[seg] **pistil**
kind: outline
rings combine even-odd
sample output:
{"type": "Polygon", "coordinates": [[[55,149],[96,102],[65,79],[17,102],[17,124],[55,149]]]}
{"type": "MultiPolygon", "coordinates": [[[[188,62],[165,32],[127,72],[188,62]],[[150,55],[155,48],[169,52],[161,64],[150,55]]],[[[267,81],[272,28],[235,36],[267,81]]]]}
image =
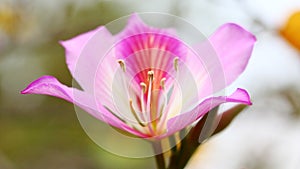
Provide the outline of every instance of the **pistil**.
{"type": "MultiPolygon", "coordinates": [[[[151,102],[152,86],[153,81],[154,77],[153,79],[154,75],[154,71],[150,70],[149,72],[148,70],[148,80],[149,82],[147,96],[146,111],[148,114],[149,122],[153,123],[151,122],[153,122],[152,115],[153,113],[151,111],[151,102]]],[[[149,129],[152,134],[154,133],[153,129],[151,125],[149,125],[149,129]]]]}
{"type": "Polygon", "coordinates": [[[146,93],[146,89],[147,85],[143,82],[141,82],[140,85],[142,89],[141,88],[140,96],[141,108],[141,112],[142,110],[141,116],[144,121],[146,121],[145,116],[146,113],[144,99],[144,94],[146,93]]]}

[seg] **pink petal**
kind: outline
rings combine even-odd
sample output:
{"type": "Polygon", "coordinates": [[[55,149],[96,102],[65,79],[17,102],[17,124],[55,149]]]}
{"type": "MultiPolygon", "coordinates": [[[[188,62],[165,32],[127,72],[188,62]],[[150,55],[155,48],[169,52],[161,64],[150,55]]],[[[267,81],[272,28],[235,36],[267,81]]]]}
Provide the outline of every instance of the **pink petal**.
{"type": "Polygon", "coordinates": [[[21,94],[40,94],[49,95],[61,98],[70,102],[72,102],[72,89],[67,87],[67,86],[60,84],[60,82],[54,77],[45,75],[34,81],[30,84],[23,90],[22,89],[21,94]]]}
{"type": "Polygon", "coordinates": [[[65,48],[66,54],[66,61],[69,69],[72,75],[77,81],[85,91],[89,91],[92,92],[93,90],[94,79],[97,67],[102,58],[111,46],[113,43],[114,38],[110,33],[105,27],[101,26],[93,30],[75,37],[69,40],[64,41],[60,41],[60,44],[65,48]]]}
{"type": "MultiPolygon", "coordinates": [[[[116,45],[116,52],[117,57],[121,58],[125,58],[128,57],[137,52],[144,52],[139,54],[148,54],[150,58],[151,51],[152,52],[156,52],[165,51],[179,57],[184,56],[186,52],[186,48],[182,42],[183,41],[181,41],[175,37],[167,34],[160,31],[156,31],[148,30],[147,31],[139,33],[136,34],[126,38],[121,39],[116,45]],[[156,51],[159,50],[161,51],[156,51]]],[[[168,53],[161,53],[161,57],[163,57],[168,53]]]]}
{"type": "Polygon", "coordinates": [[[96,118],[108,124],[121,129],[138,136],[143,137],[148,137],[143,134],[135,130],[114,116],[109,112],[102,106],[97,106],[94,96],[87,93],[81,91],[77,89],[68,87],[60,83],[55,77],[49,76],[43,76],[38,79],[32,82],[28,87],[21,91],[21,94],[41,94],[53,96],[61,98],[73,103],[89,113],[96,118]]]}
{"type": "Polygon", "coordinates": [[[249,105],[253,104],[251,103],[249,95],[246,90],[238,88],[232,95],[225,97],[227,96],[212,97],[205,100],[197,106],[192,110],[188,112],[179,115],[175,117],[170,119],[167,123],[167,133],[161,136],[161,137],[165,137],[171,135],[176,132],[190,125],[201,117],[203,116],[213,108],[223,103],[230,102],[239,103],[249,105]]]}
{"type": "MultiPolygon", "coordinates": [[[[169,29],[160,29],[151,27],[147,25],[141,20],[137,14],[133,14],[129,19],[127,25],[122,32],[116,35],[117,42],[114,51],[117,58],[125,60],[127,69],[129,73],[133,76],[137,74],[141,71],[149,68],[162,70],[166,72],[170,72],[173,67],[173,61],[175,57],[181,57],[186,56],[187,51],[187,47],[176,37],[174,31],[169,29]]],[[[142,82],[141,78],[139,78],[142,82]]]]}
{"type": "Polygon", "coordinates": [[[148,32],[140,34],[134,35],[122,40],[116,44],[116,48],[115,52],[117,57],[120,59],[130,60],[128,62],[128,68],[131,68],[133,72],[138,72],[145,69],[151,68],[155,68],[160,69],[165,71],[169,71],[171,65],[173,65],[173,61],[175,57],[181,57],[186,56],[187,51],[187,47],[185,47],[183,43],[175,37],[169,36],[168,35],[154,32],[148,32]]]}
{"type": "Polygon", "coordinates": [[[121,39],[129,37],[133,35],[135,35],[145,33],[153,32],[165,34],[171,35],[175,35],[176,34],[174,29],[169,28],[165,29],[160,29],[152,27],[149,26],[144,23],[138,15],[137,13],[133,13],[128,20],[128,21],[125,28],[121,32],[116,35],[117,39],[121,39]]]}
{"type": "Polygon", "coordinates": [[[198,84],[199,94],[198,98],[204,98],[224,88],[232,83],[245,69],[247,65],[249,60],[256,40],[255,36],[241,27],[235,24],[229,23],[220,27],[214,34],[210,36],[209,41],[205,41],[193,47],[197,54],[189,53],[189,56],[186,61],[189,67],[193,73],[198,84]]]}
{"type": "Polygon", "coordinates": [[[230,84],[244,71],[247,65],[251,55],[256,40],[255,36],[246,30],[241,27],[237,25],[232,23],[228,23],[220,27],[209,39],[215,50],[219,58],[222,65],[226,81],[226,85],[230,84]]]}

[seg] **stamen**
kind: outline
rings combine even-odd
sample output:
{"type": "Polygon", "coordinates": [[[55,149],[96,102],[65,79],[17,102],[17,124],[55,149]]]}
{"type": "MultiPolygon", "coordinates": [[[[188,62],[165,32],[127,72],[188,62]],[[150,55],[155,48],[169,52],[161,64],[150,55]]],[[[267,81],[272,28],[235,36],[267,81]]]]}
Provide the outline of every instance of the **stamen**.
{"type": "Polygon", "coordinates": [[[178,65],[179,57],[175,57],[173,61],[174,63],[174,68],[177,72],[178,70],[178,65]]]}
{"type": "Polygon", "coordinates": [[[110,112],[110,113],[121,121],[125,123],[127,122],[119,116],[106,106],[104,104],[103,106],[104,108],[110,112]]]}
{"type": "Polygon", "coordinates": [[[127,79],[128,80],[126,76],[125,75],[126,69],[126,65],[124,60],[122,59],[118,59],[117,61],[119,64],[123,72],[121,75],[122,85],[123,89],[121,90],[125,91],[126,94],[128,99],[130,98],[130,96],[128,90],[128,83],[127,79]]]}
{"type": "Polygon", "coordinates": [[[132,99],[129,100],[130,108],[130,109],[134,117],[137,121],[142,127],[145,127],[145,124],[142,123],[139,118],[136,112],[133,107],[133,103],[132,99]]]}
{"type": "Polygon", "coordinates": [[[146,89],[147,85],[143,82],[141,82],[140,85],[142,88],[143,93],[146,93],[146,89]]]}
{"type": "Polygon", "coordinates": [[[122,69],[124,73],[125,71],[126,73],[126,66],[124,60],[120,59],[117,60],[117,61],[122,69]]]}
{"type": "Polygon", "coordinates": [[[160,85],[164,91],[165,87],[165,84],[166,78],[164,78],[166,77],[162,78],[160,82],[160,85]]]}

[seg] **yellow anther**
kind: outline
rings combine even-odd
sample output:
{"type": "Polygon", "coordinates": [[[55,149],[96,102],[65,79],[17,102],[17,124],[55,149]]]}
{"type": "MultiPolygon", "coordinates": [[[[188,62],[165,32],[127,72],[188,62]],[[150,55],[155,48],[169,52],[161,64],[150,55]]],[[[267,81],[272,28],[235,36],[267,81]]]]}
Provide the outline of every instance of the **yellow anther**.
{"type": "Polygon", "coordinates": [[[117,60],[117,61],[122,69],[124,73],[125,71],[126,73],[126,66],[124,60],[120,59],[117,60]]]}
{"type": "Polygon", "coordinates": [[[146,89],[147,85],[143,82],[141,82],[140,85],[142,89],[143,93],[147,92],[146,91],[146,89]]]}
{"type": "Polygon", "coordinates": [[[161,85],[162,89],[165,89],[165,84],[166,78],[164,78],[166,77],[162,78],[160,82],[160,87],[161,85]]]}
{"type": "Polygon", "coordinates": [[[173,61],[174,63],[174,68],[177,72],[178,70],[178,65],[179,57],[175,57],[173,61]]]}

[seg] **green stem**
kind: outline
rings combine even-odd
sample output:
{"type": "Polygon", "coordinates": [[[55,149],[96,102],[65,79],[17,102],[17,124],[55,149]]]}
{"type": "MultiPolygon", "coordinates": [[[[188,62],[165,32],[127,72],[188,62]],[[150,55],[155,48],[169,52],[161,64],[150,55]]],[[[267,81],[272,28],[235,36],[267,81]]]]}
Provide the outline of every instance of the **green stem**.
{"type": "Polygon", "coordinates": [[[162,152],[161,142],[159,141],[157,142],[153,142],[152,144],[155,155],[156,153],[155,157],[157,166],[158,169],[166,169],[165,161],[164,156],[162,152]]]}

